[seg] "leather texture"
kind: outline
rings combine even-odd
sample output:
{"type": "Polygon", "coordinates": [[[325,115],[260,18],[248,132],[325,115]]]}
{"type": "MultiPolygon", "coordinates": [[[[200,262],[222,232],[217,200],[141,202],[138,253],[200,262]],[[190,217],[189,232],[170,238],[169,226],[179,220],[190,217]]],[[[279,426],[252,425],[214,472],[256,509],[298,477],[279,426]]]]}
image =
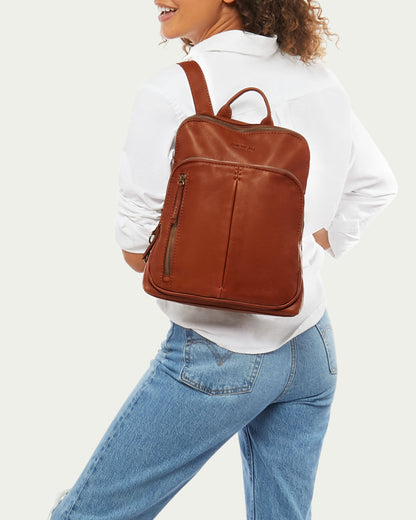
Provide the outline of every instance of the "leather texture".
{"type": "Polygon", "coordinates": [[[198,306],[280,316],[294,316],[299,313],[303,302],[303,288],[301,250],[304,215],[304,198],[309,170],[310,152],[307,141],[301,134],[285,128],[274,126],[267,98],[260,89],[251,86],[239,91],[214,115],[203,71],[194,60],[179,63],[186,73],[192,92],[196,113],[182,121],[176,136],[174,160],[159,224],[149,239],[149,246],[143,256],[146,263],[143,278],[143,288],[149,294],[159,298],[198,306]],[[268,115],[258,124],[251,124],[232,119],[232,102],[246,92],[255,90],[263,97],[268,115]]]}

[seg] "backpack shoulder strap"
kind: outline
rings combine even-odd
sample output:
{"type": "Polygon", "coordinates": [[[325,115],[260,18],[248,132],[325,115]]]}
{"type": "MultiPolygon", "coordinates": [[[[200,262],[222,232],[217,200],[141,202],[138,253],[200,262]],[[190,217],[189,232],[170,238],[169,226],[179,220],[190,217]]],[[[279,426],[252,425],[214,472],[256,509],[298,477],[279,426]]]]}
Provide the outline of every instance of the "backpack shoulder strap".
{"type": "Polygon", "coordinates": [[[196,114],[214,115],[214,114],[204,74],[201,68],[197,62],[193,60],[189,61],[185,61],[177,63],[185,70],[191,90],[196,111],[196,114]]]}

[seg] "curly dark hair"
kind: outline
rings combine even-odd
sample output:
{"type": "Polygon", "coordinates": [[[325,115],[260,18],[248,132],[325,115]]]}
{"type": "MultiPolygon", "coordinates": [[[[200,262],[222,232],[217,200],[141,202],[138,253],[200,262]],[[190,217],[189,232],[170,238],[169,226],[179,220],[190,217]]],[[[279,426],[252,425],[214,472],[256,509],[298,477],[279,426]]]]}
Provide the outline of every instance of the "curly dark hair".
{"type": "MultiPolygon", "coordinates": [[[[242,21],[243,30],[249,32],[267,36],[277,35],[277,44],[281,51],[290,55],[299,56],[301,60],[308,64],[326,55],[326,38],[331,39],[332,35],[337,37],[336,45],[339,40],[339,35],[330,32],[328,26],[328,19],[322,15],[322,8],[316,0],[236,0],[229,6],[236,9],[242,21]]],[[[186,38],[181,38],[184,44],[182,48],[186,54],[193,45],[192,41],[186,38]]]]}

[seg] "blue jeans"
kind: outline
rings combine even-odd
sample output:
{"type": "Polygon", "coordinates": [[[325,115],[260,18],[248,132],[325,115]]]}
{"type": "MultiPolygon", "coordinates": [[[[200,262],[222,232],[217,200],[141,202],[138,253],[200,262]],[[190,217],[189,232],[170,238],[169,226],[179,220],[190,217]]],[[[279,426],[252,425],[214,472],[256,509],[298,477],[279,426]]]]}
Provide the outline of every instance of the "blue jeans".
{"type": "Polygon", "coordinates": [[[240,354],[222,348],[193,331],[172,323],[167,335],[149,366],[113,420],[73,487],[53,512],[51,520],[146,520],[155,518],[162,509],[224,443],[237,432],[241,450],[247,520],[303,520],[311,518],[311,504],[316,473],[323,440],[327,427],[336,384],[337,370],[333,332],[327,310],[319,322],[275,351],[257,354],[240,354]]]}

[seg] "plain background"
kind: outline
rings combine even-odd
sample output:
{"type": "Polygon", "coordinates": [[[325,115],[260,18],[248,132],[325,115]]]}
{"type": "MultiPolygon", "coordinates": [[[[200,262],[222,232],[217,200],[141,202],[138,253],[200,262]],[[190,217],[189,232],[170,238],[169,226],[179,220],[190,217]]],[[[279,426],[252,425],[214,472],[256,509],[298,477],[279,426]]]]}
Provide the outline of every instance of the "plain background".
{"type": "MultiPolygon", "coordinates": [[[[142,276],[128,268],[114,239],[114,219],[120,159],[135,92],[148,75],[183,57],[180,40],[160,45],[159,23],[153,1],[17,0],[2,8],[0,39],[2,54],[1,111],[1,349],[1,430],[2,518],[45,520],[58,494],[73,484],[111,421],[146,368],[168,330],[168,320],[141,287],[142,276]]],[[[337,392],[317,477],[313,507],[314,520],[416,518],[414,506],[415,427],[414,423],[415,307],[414,246],[415,140],[414,20],[416,12],[413,2],[400,0],[393,5],[388,0],[336,2],[321,2],[332,30],[340,35],[340,50],[330,41],[326,61],[343,83],[360,118],[391,165],[399,182],[399,196],[367,229],[360,244],[338,261],[327,256],[323,273],[336,340],[339,371],[337,392]]],[[[237,436],[232,437],[162,511],[159,519],[245,519],[242,473],[237,436]]]]}

